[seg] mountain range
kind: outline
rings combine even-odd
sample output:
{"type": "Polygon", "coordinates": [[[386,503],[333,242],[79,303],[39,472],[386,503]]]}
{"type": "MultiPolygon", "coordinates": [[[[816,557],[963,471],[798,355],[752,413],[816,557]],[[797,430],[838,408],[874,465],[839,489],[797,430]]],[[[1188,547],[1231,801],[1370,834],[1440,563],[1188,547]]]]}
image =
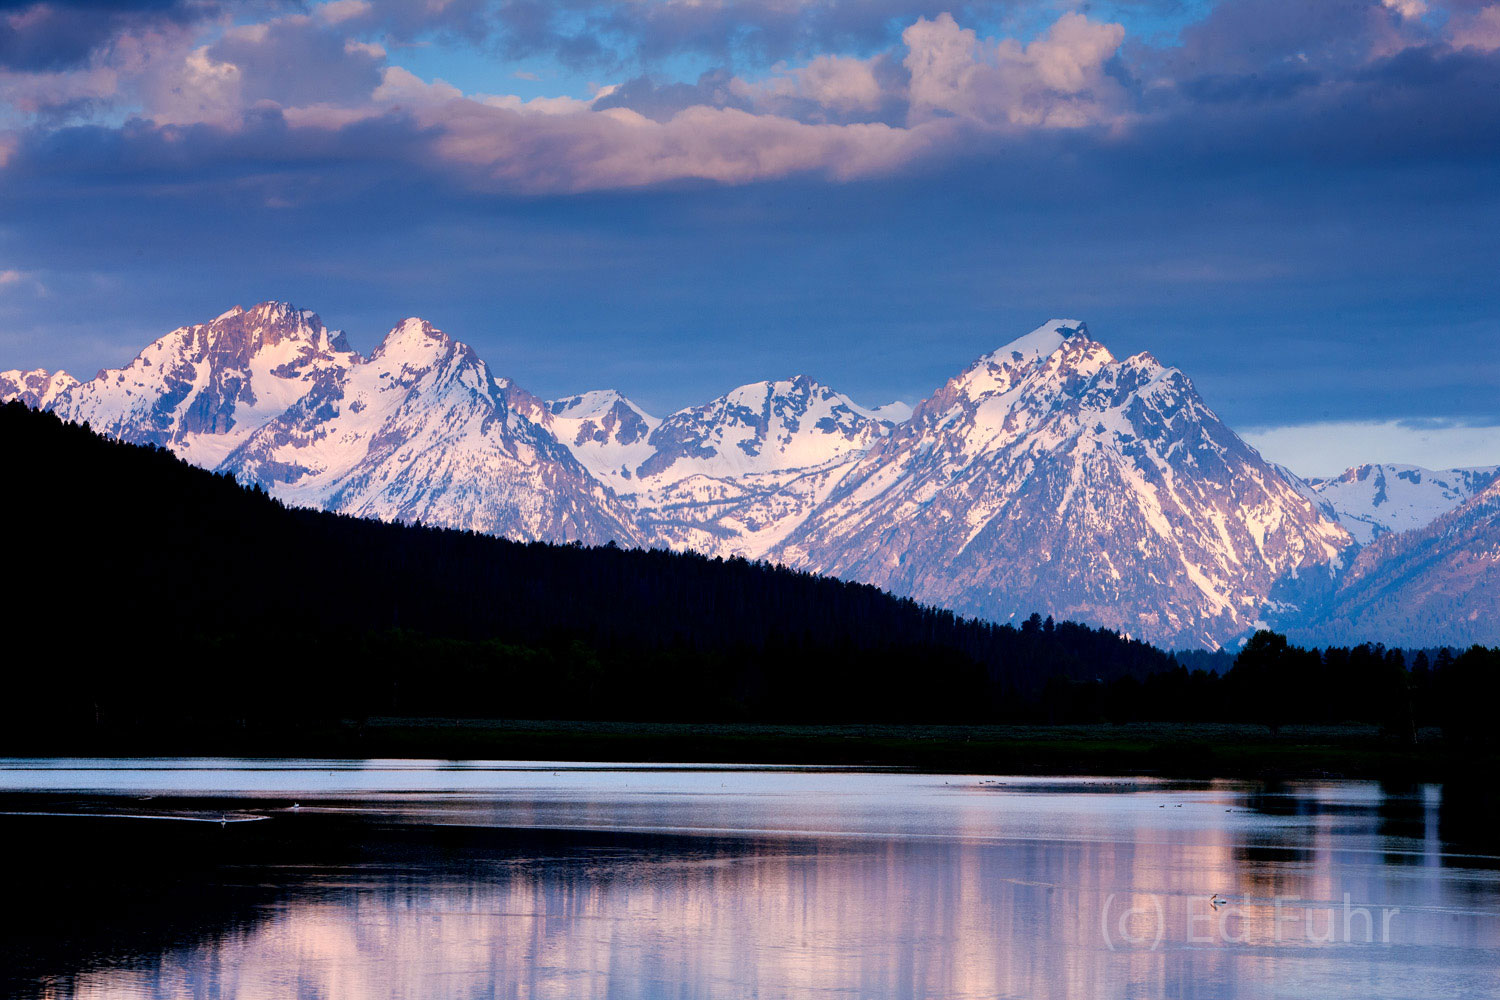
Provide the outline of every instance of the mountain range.
{"type": "Polygon", "coordinates": [[[167,333],[127,365],[82,382],[62,372],[0,372],[0,393],[125,441],[167,447],[190,462],[260,486],[288,503],[367,517],[449,526],[512,538],[694,550],[713,556],[752,558],[870,584],[966,614],[1006,622],[1038,611],[1089,622],[1172,647],[1219,647],[1269,620],[1292,629],[1371,630],[1359,639],[1422,635],[1425,641],[1474,642],[1485,627],[1468,594],[1493,585],[1478,566],[1493,548],[1496,469],[1435,472],[1397,466],[1362,466],[1330,480],[1303,480],[1264,459],[1215,416],[1183,373],[1144,353],[1118,360],[1077,320],[1055,320],[979,359],[916,406],[866,407],[806,376],[753,383],[659,419],[609,389],[547,402],[496,374],[469,348],[421,319],[404,320],[365,358],[311,312],[271,301],[167,333]],[[1402,625],[1381,609],[1421,607],[1430,617],[1402,625]],[[1406,596],[1413,588],[1448,597],[1425,605],[1406,596]]]}

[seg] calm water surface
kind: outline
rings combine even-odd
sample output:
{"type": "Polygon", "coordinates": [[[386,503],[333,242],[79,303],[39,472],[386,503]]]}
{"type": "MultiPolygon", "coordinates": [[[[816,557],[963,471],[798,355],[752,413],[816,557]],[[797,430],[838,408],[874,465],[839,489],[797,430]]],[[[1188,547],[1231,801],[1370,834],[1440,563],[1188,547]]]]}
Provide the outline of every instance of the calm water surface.
{"type": "Polygon", "coordinates": [[[1,985],[10,996],[156,998],[694,998],[1500,997],[1500,872],[1486,791],[1354,783],[1207,783],[703,767],[625,768],[605,764],[279,761],[9,761],[0,764],[0,824],[11,847],[13,882],[1,985]]]}

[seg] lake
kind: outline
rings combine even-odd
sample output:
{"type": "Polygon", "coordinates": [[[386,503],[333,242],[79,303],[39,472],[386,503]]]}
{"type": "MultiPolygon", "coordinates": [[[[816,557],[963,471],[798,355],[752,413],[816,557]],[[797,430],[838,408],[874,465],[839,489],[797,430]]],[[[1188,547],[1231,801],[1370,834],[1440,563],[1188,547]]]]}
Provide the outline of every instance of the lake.
{"type": "Polygon", "coordinates": [[[623,998],[1342,998],[1494,997],[1500,994],[1500,855],[1491,790],[1352,782],[1188,782],[1130,778],[1061,779],[810,769],[501,762],[254,760],[0,760],[0,820],[10,857],[0,988],[6,995],[57,998],[623,998]]]}

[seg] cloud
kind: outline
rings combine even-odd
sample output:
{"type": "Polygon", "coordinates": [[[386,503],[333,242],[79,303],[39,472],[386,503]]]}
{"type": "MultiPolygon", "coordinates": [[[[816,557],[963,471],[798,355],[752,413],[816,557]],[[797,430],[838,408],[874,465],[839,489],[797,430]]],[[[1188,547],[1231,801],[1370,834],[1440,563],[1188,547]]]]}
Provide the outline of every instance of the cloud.
{"type": "Polygon", "coordinates": [[[242,104],[248,106],[264,100],[285,108],[316,102],[349,106],[366,100],[380,83],[385,54],[384,48],[351,41],[333,27],[307,15],[295,15],[263,23],[232,28],[203,52],[214,64],[234,66],[242,104]]]}
{"type": "Polygon", "coordinates": [[[814,103],[839,112],[874,110],[882,104],[887,93],[876,70],[877,61],[831,55],[821,55],[789,73],[785,78],[792,81],[792,92],[814,103]]]}
{"type": "Polygon", "coordinates": [[[1454,19],[1452,29],[1452,40],[1455,47],[1462,49],[1471,49],[1489,53],[1500,49],[1500,4],[1491,4],[1474,11],[1458,15],[1454,19]]]}
{"type": "MultiPolygon", "coordinates": [[[[1150,50],[1127,46],[1125,27],[1068,10],[1030,39],[987,37],[945,11],[908,21],[895,46],[867,55],[824,53],[750,77],[720,65],[687,82],[640,74],[586,98],[477,93],[411,72],[367,33],[407,17],[466,31],[495,16],[540,32],[591,23],[590,38],[612,38],[603,25],[624,16],[692,34],[730,18],[755,33],[781,23],[787,30],[859,34],[869,13],[831,0],[767,4],[710,0],[695,5],[647,3],[605,13],[588,4],[483,6],[457,0],[436,6],[387,0],[335,0],[298,13],[216,27],[207,38],[182,30],[121,34],[74,71],[0,72],[0,97],[29,129],[11,130],[12,153],[64,121],[88,121],[97,108],[138,119],[129,142],[155,130],[203,124],[234,133],[274,120],[281,154],[299,161],[303,150],[350,143],[360,123],[389,122],[408,146],[377,151],[350,146],[347,155],[408,164],[418,174],[438,173],[486,192],[572,192],[699,180],[737,184],[804,174],[843,180],[992,155],[1004,146],[1059,130],[1095,130],[1099,141],[1155,149],[1157,154],[1229,171],[1299,156],[1381,160],[1412,154],[1413,144],[1389,142],[1390,129],[1406,128],[1438,148],[1470,153],[1494,146],[1496,129],[1482,116],[1459,120],[1456,97],[1492,104],[1497,63],[1484,55],[1486,25],[1499,6],[1472,5],[1452,14],[1457,33],[1451,44],[1412,7],[1393,8],[1380,0],[1335,0],[1285,9],[1277,0],[1225,0],[1183,32],[1181,46],[1150,50]]],[[[166,132],[181,158],[203,132],[166,132]]]]}
{"type": "Polygon", "coordinates": [[[703,180],[734,184],[807,172],[842,180],[890,171],[919,157],[932,144],[929,134],[880,124],[830,125],[811,124],[725,107],[691,106],[660,122],[624,107],[547,115],[489,100],[451,99],[418,105],[413,113],[435,155],[479,188],[534,192],[628,188],[681,180],[703,180]]]}
{"type": "Polygon", "coordinates": [[[748,111],[754,109],[756,90],[731,74],[727,69],[721,67],[703,72],[693,83],[675,82],[659,83],[647,76],[637,77],[611,88],[610,92],[595,99],[595,110],[628,109],[653,120],[663,122],[680,112],[693,107],[725,108],[732,107],[748,111]]]}
{"type": "MultiPolygon", "coordinates": [[[[124,39],[184,34],[223,20],[227,6],[217,0],[19,0],[0,0],[0,71],[54,73],[83,68],[96,64],[124,39]]],[[[278,0],[263,0],[262,7],[274,7],[278,0]]]]}
{"type": "Polygon", "coordinates": [[[650,67],[684,55],[706,57],[729,65],[768,66],[779,61],[809,58],[835,50],[865,54],[883,50],[895,41],[901,27],[922,16],[935,16],[946,10],[968,21],[979,11],[994,12],[995,3],[947,2],[943,0],[695,0],[691,2],[604,2],[597,0],[513,0],[498,7],[493,26],[502,51],[513,57],[548,55],[572,64],[650,67]]]}
{"type": "Polygon", "coordinates": [[[1119,84],[1105,74],[1105,66],[1118,50],[1124,38],[1123,25],[1092,22],[1082,14],[1065,13],[1042,36],[1026,46],[1013,39],[981,41],[973,30],[961,28],[949,14],[917,21],[901,35],[909,51],[904,62],[911,75],[910,102],[914,122],[951,115],[974,120],[990,125],[1075,126],[1112,121],[1121,113],[1125,95],[1119,84]]]}
{"type": "Polygon", "coordinates": [[[331,0],[317,6],[314,11],[318,17],[331,24],[340,24],[367,16],[373,11],[373,4],[368,0],[331,0]]]}
{"type": "Polygon", "coordinates": [[[1396,12],[1405,18],[1419,18],[1428,12],[1428,6],[1425,0],[1382,0],[1383,5],[1396,12]]]}

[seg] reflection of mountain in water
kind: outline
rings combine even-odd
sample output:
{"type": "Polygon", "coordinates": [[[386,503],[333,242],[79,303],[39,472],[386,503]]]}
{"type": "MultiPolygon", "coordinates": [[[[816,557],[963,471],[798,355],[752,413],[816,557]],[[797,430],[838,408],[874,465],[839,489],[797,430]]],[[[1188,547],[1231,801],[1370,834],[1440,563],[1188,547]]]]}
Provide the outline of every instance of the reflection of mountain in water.
{"type": "MultiPolygon", "coordinates": [[[[111,821],[0,820],[37,853],[11,903],[1,959],[12,995],[38,995],[37,978],[52,980],[46,995],[62,997],[386,997],[951,996],[1103,997],[1150,990],[1171,996],[1259,997],[1275,984],[1319,983],[1319,996],[1385,996],[1441,949],[1446,975],[1470,985],[1491,982],[1500,915],[1475,916],[1492,903],[1493,863],[1479,872],[1453,866],[1434,833],[1450,816],[1427,791],[1393,802],[1374,785],[1307,785],[1258,792],[1241,786],[1154,786],[1132,792],[986,787],[955,778],[943,808],[949,825],[932,836],[696,835],[431,826],[434,817],[479,824],[555,815],[554,796],[498,805],[478,798],[386,801],[387,815],[362,821],[313,809],[239,827],[111,821]],[[1358,902],[1402,907],[1414,917],[1395,924],[1405,950],[1381,953],[1392,974],[1386,981],[1358,948],[1276,947],[1273,899],[1294,896],[1317,907],[1346,894],[1358,902]],[[1101,919],[1132,905],[1165,920],[1161,950],[1109,949],[1100,938],[1101,919]],[[1242,944],[1189,945],[1186,920],[1214,892],[1231,899],[1242,944]],[[1422,860],[1393,871],[1390,853],[1422,860]]],[[[616,823],[621,799],[599,806],[577,801],[574,820],[616,823]]],[[[671,804],[642,802],[634,815],[682,819],[671,804]]],[[[781,806],[769,800],[751,806],[745,824],[765,823],[781,806]]]]}

